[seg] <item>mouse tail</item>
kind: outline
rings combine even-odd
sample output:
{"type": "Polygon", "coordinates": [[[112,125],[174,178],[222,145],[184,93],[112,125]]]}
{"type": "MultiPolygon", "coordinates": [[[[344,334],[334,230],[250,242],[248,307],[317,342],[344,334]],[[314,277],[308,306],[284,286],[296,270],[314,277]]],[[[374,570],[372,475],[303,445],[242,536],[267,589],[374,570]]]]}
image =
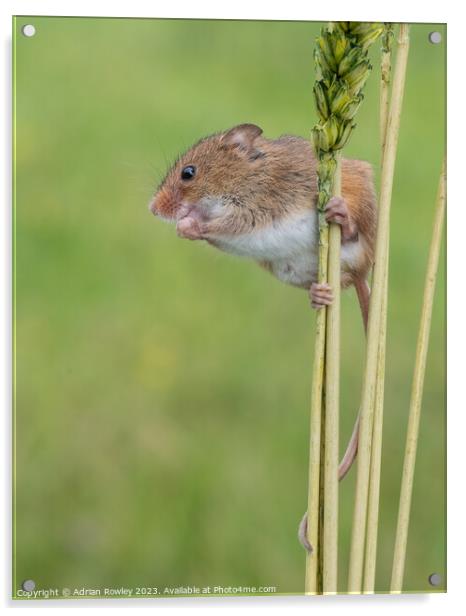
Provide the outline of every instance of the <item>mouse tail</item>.
{"type": "MultiPolygon", "coordinates": [[[[339,465],[338,472],[338,479],[342,480],[346,475],[350,469],[356,457],[358,448],[359,433],[360,413],[358,413],[349,442],[344,455],[339,465]]],[[[365,332],[367,336],[367,329],[369,309],[370,289],[367,280],[354,277],[354,284],[359,302],[365,332]]]]}
{"type": "Polygon", "coordinates": [[[370,289],[369,285],[366,279],[358,277],[354,277],[353,282],[357,295],[359,303],[364,326],[365,332],[367,336],[368,319],[369,311],[370,289]]]}
{"type": "MultiPolygon", "coordinates": [[[[357,455],[359,436],[360,411],[357,416],[350,439],[343,457],[338,468],[338,480],[341,481],[346,475],[350,469],[357,455]]],[[[364,326],[364,330],[367,336],[368,315],[369,313],[370,288],[367,280],[355,276],[353,280],[359,302],[364,326]]],[[[308,517],[306,512],[301,521],[298,531],[299,540],[308,553],[312,553],[313,549],[307,537],[307,523],[308,517]]]]}
{"type": "Polygon", "coordinates": [[[338,471],[338,480],[341,481],[346,475],[350,469],[356,457],[358,448],[359,434],[359,426],[360,414],[358,413],[353,429],[353,431],[349,441],[344,455],[342,459],[339,464],[338,471]]]}

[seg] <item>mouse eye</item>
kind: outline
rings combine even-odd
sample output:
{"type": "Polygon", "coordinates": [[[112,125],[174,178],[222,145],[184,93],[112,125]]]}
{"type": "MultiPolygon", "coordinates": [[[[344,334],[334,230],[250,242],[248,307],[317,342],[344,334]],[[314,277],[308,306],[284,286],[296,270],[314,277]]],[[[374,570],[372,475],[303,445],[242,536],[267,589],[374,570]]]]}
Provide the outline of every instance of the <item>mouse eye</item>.
{"type": "Polygon", "coordinates": [[[194,166],[190,165],[183,168],[181,174],[181,178],[184,180],[190,180],[194,178],[196,172],[196,168],[194,166]]]}

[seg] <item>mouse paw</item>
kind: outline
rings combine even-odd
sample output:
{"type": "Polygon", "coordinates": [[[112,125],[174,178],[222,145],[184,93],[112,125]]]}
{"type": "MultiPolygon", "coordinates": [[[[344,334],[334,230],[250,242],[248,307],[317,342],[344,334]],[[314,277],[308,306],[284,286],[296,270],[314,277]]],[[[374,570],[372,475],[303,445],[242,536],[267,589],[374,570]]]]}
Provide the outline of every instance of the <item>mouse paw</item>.
{"type": "Polygon", "coordinates": [[[331,197],[329,200],[325,208],[325,217],[328,223],[335,223],[341,225],[341,235],[344,242],[357,240],[358,237],[357,228],[350,215],[346,201],[341,197],[331,197]]]}
{"type": "Polygon", "coordinates": [[[308,525],[307,518],[307,511],[303,517],[299,525],[298,532],[298,537],[299,541],[310,555],[313,551],[313,547],[309,542],[307,536],[307,529],[308,525]]]}
{"type": "Polygon", "coordinates": [[[324,307],[332,304],[333,300],[333,292],[331,286],[327,283],[312,283],[309,293],[312,308],[316,309],[320,309],[324,307]]]}

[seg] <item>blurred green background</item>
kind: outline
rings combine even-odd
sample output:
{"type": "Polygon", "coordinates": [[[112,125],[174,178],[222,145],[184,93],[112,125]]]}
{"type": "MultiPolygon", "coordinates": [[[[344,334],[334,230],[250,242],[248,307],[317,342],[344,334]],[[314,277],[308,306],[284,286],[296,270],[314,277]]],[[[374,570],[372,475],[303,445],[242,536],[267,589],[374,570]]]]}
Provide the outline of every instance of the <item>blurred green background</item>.
{"type": "MultiPolygon", "coordinates": [[[[285,133],[308,136],[315,119],[312,94],[314,41],[321,23],[22,17],[14,20],[15,90],[16,306],[15,589],[27,578],[35,579],[38,588],[64,587],[220,585],[275,586],[280,593],[303,593],[305,557],[295,535],[307,500],[310,383],[315,319],[304,292],[284,285],[250,262],[224,254],[206,245],[177,239],[174,228],[151,216],[146,204],[174,157],[200,137],[245,121],[259,124],[270,138],[285,133]],[[38,29],[33,39],[21,36],[20,28],[30,22],[38,29]]],[[[388,591],[412,373],[434,203],[444,147],[445,44],[430,45],[427,34],[444,26],[413,25],[392,208],[388,346],[377,590],[388,591]]],[[[428,575],[439,572],[445,589],[445,279],[442,253],[427,368],[404,588],[411,591],[430,590],[428,575]]],[[[359,403],[364,357],[364,337],[353,289],[343,295],[341,451],[349,436],[359,403]]],[[[346,156],[369,160],[379,172],[378,101],[378,44],[372,52],[375,66],[346,156]]],[[[355,471],[340,485],[340,590],[346,589],[355,471]]]]}

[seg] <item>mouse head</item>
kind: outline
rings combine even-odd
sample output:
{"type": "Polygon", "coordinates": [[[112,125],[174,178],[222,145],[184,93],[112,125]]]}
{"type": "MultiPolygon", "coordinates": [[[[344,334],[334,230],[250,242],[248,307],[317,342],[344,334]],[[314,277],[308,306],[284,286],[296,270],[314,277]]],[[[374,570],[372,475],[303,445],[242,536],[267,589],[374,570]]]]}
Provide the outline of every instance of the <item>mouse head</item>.
{"type": "Polygon", "coordinates": [[[265,153],[260,149],[263,141],[260,137],[262,131],[259,127],[251,124],[242,124],[231,129],[226,132],[213,135],[198,142],[177,160],[159,187],[150,204],[150,211],[166,220],[176,223],[178,235],[190,239],[206,239],[214,241],[216,235],[242,233],[254,222],[254,212],[250,211],[251,195],[257,193],[259,189],[258,172],[264,163],[265,153]]]}

